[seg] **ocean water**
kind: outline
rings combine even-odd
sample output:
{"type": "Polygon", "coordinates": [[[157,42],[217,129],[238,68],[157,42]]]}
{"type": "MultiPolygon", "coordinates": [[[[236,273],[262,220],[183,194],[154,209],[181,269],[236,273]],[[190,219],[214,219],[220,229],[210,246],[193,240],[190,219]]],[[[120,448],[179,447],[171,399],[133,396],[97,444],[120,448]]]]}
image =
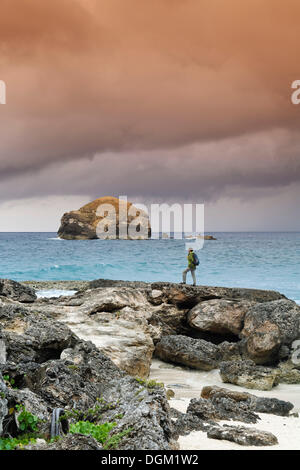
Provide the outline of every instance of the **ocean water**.
{"type": "MultiPolygon", "coordinates": [[[[125,240],[101,240],[69,241],[57,239],[56,233],[0,233],[0,278],[12,278],[17,281],[30,280],[90,280],[99,278],[146,281],[161,281],[180,282],[182,270],[186,267],[186,259],[185,240],[170,239],[133,241],[125,240]]],[[[205,241],[203,249],[199,251],[200,265],[197,270],[197,284],[208,285],[269,289],[278,290],[293,300],[300,302],[300,233],[293,232],[285,233],[253,233],[220,233],[210,233],[216,237],[217,241],[205,241]]],[[[188,273],[188,282],[192,281],[188,273]]]]}

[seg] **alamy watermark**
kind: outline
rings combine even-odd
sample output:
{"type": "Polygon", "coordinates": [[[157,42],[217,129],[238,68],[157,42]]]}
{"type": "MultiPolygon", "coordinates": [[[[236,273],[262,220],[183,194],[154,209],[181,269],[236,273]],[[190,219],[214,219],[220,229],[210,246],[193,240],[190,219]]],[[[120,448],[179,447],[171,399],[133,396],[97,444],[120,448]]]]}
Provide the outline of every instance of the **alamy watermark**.
{"type": "Polygon", "coordinates": [[[154,239],[163,238],[186,239],[186,249],[191,248],[198,250],[202,249],[204,242],[204,205],[191,203],[187,204],[183,204],[175,203],[171,205],[166,203],[156,204],[151,204],[149,207],[143,204],[136,204],[128,205],[127,196],[120,196],[118,207],[109,203],[103,203],[98,206],[96,214],[99,219],[96,230],[98,239],[145,239],[150,238],[154,239]]]}
{"type": "Polygon", "coordinates": [[[291,356],[291,360],[294,365],[299,365],[300,363],[300,339],[296,340],[292,343],[292,351],[293,351],[291,356]]]}
{"type": "Polygon", "coordinates": [[[0,80],[0,104],[6,104],[6,83],[2,80],[0,80]]]}
{"type": "Polygon", "coordinates": [[[295,90],[292,94],[291,96],[291,100],[294,105],[299,105],[300,103],[300,80],[296,80],[292,83],[291,88],[295,90]]]}

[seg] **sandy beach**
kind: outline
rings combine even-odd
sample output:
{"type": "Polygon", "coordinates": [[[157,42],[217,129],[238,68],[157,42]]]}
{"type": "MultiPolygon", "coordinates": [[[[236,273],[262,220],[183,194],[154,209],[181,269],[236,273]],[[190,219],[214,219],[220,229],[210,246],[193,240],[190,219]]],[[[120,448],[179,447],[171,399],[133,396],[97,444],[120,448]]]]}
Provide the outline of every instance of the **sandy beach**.
{"type": "MultiPolygon", "coordinates": [[[[263,397],[276,398],[294,403],[294,408],[291,413],[300,413],[300,385],[292,385],[280,384],[271,391],[266,391],[250,390],[230,384],[224,384],[221,379],[218,370],[206,372],[194,370],[168,364],[154,358],[152,364],[150,378],[164,383],[166,387],[172,389],[176,396],[170,400],[170,406],[182,412],[186,412],[187,406],[192,398],[199,398],[203,387],[207,385],[215,385],[233,390],[244,391],[263,397]]],[[[221,421],[220,424],[242,425],[255,428],[273,433],[278,438],[278,445],[265,447],[243,446],[227,441],[222,441],[207,438],[206,433],[201,431],[193,432],[186,436],[179,437],[180,450],[255,450],[259,449],[266,450],[300,450],[300,418],[294,416],[286,417],[282,417],[270,414],[258,413],[261,419],[258,423],[249,425],[235,421],[221,421]]]]}

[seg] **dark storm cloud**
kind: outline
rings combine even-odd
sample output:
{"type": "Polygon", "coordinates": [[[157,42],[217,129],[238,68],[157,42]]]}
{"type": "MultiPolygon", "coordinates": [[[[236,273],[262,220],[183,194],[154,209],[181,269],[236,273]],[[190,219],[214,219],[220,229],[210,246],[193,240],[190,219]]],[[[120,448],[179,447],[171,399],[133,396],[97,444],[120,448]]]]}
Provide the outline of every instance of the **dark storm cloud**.
{"type": "Polygon", "coordinates": [[[225,196],[253,199],[266,195],[275,188],[281,189],[299,181],[300,171],[299,155],[300,144],[291,133],[284,131],[272,131],[231,139],[227,139],[212,143],[197,144],[170,150],[155,150],[120,154],[112,153],[97,154],[93,159],[81,159],[52,165],[35,172],[29,171],[3,182],[0,188],[0,199],[10,198],[11,199],[60,195],[87,195],[91,200],[101,195],[126,195],[130,198],[142,197],[151,200],[189,200],[201,202],[213,201],[225,196]],[[285,152],[285,160],[276,156],[276,151],[285,152]]]}
{"type": "Polygon", "coordinates": [[[7,84],[7,106],[0,106],[0,198],[25,197],[46,194],[89,194],[93,196],[114,192],[145,196],[217,198],[243,187],[261,188],[288,185],[299,180],[299,125],[300,109],[290,103],[290,83],[299,77],[295,49],[300,34],[298,22],[300,7],[299,1],[259,0],[181,0],[130,0],[78,1],[2,0],[0,17],[1,77],[7,84]]]}

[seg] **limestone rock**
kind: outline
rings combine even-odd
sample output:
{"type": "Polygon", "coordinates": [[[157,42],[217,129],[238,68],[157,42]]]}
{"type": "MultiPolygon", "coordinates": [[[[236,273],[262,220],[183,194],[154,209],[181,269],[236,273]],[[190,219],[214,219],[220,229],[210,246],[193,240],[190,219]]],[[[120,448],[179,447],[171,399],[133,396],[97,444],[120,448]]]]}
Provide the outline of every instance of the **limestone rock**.
{"type": "Polygon", "coordinates": [[[240,401],[238,402],[230,398],[218,395],[216,395],[210,400],[201,398],[199,399],[192,399],[187,409],[187,413],[192,414],[203,420],[235,420],[247,423],[255,423],[261,418],[252,411],[248,403],[240,401]]]}
{"type": "Polygon", "coordinates": [[[12,280],[6,279],[0,279],[0,296],[6,297],[15,301],[23,303],[31,303],[35,301],[37,297],[34,290],[29,287],[12,280]]]}
{"type": "Polygon", "coordinates": [[[36,303],[35,310],[41,313],[51,314],[57,320],[68,325],[76,335],[85,340],[91,340],[101,351],[109,356],[115,363],[119,367],[134,376],[147,377],[149,373],[154,346],[153,338],[159,339],[161,335],[159,327],[151,326],[148,320],[157,308],[149,304],[145,290],[121,287],[108,287],[84,291],[73,297],[49,303],[36,303]]]}
{"type": "Polygon", "coordinates": [[[207,432],[211,426],[215,424],[212,420],[204,420],[194,414],[190,413],[183,413],[177,412],[176,417],[176,421],[173,422],[173,435],[177,440],[179,436],[186,435],[193,431],[202,431],[207,432]]]}
{"type": "Polygon", "coordinates": [[[193,286],[163,282],[151,283],[151,289],[162,290],[164,302],[174,304],[178,306],[191,309],[201,302],[216,299],[232,300],[239,301],[238,300],[262,303],[282,299],[286,299],[286,297],[278,292],[274,291],[238,288],[215,287],[209,286],[193,286]]]}
{"type": "Polygon", "coordinates": [[[10,305],[0,306],[0,331],[6,346],[7,361],[18,363],[20,361],[41,363],[54,358],[59,358],[62,351],[74,344],[75,338],[71,331],[64,325],[58,322],[51,321],[39,313],[30,314],[29,311],[21,307],[10,305]]]}
{"type": "MultiPolygon", "coordinates": [[[[101,397],[107,403],[112,403],[103,414],[103,421],[113,421],[118,414],[118,430],[132,429],[132,435],[128,434],[120,444],[120,448],[131,449],[171,450],[173,444],[169,405],[163,388],[155,387],[150,390],[122,371],[92,343],[79,340],[67,327],[40,313],[30,311],[19,308],[15,313],[9,306],[8,311],[1,310],[0,323],[7,347],[7,362],[1,366],[2,372],[15,380],[18,391],[11,390],[9,400],[20,399],[28,403],[32,398],[31,409],[36,412],[43,411],[43,404],[50,410],[57,408],[69,409],[73,408],[84,411],[95,405],[97,398],[101,397]],[[48,348],[47,335],[51,346],[57,345],[54,356],[45,354],[44,348],[48,348]],[[55,357],[58,350],[63,359],[55,357]],[[11,326],[15,333],[6,331],[11,326]],[[59,351],[66,344],[67,350],[59,351]],[[32,325],[28,332],[27,325],[32,325]],[[14,324],[18,319],[18,325],[14,324]]],[[[2,414],[7,413],[5,408],[2,414]]]]}
{"type": "Polygon", "coordinates": [[[221,427],[212,427],[207,433],[208,438],[223,440],[227,440],[236,443],[240,445],[251,446],[271,446],[279,443],[277,438],[271,433],[253,428],[246,427],[240,426],[233,426],[225,425],[221,427]]]}
{"type": "Polygon", "coordinates": [[[187,366],[193,368],[203,370],[210,370],[216,368],[218,363],[218,347],[215,345],[204,340],[191,338],[181,335],[175,336],[164,336],[156,346],[155,353],[159,358],[167,362],[168,361],[187,366]]]}
{"type": "Polygon", "coordinates": [[[285,401],[274,398],[264,397],[258,397],[252,394],[246,392],[234,391],[229,389],[223,388],[216,386],[207,386],[202,389],[201,393],[201,397],[213,401],[217,399],[227,399],[232,400],[238,403],[243,402],[244,405],[248,407],[249,410],[260,413],[266,413],[273,414],[281,416],[288,416],[290,412],[293,408],[293,404],[285,401]]]}
{"type": "Polygon", "coordinates": [[[294,384],[300,384],[300,374],[299,363],[297,366],[291,361],[286,361],[281,363],[280,363],[278,368],[279,378],[279,383],[294,384]]]}
{"type": "Polygon", "coordinates": [[[31,444],[25,447],[25,450],[59,451],[63,450],[64,451],[98,451],[103,449],[100,443],[93,438],[93,437],[80,434],[69,434],[48,445],[45,440],[38,439],[35,444],[31,444]]]}
{"type": "Polygon", "coordinates": [[[188,320],[189,325],[194,328],[201,331],[207,331],[219,334],[225,334],[232,333],[237,335],[242,331],[244,317],[250,307],[253,303],[246,301],[238,301],[219,299],[214,299],[199,303],[194,308],[189,311],[188,320]]]}
{"type": "Polygon", "coordinates": [[[278,370],[256,365],[252,360],[245,360],[243,361],[221,362],[220,367],[220,373],[222,381],[226,383],[230,383],[251,389],[264,390],[271,390],[274,386],[278,384],[278,370]]]}
{"type": "Polygon", "coordinates": [[[279,353],[282,345],[290,345],[296,339],[300,338],[300,307],[292,300],[279,300],[255,305],[246,313],[244,321],[244,327],[241,333],[242,337],[247,338],[247,352],[250,358],[258,364],[272,364],[279,360],[279,353]]]}
{"type": "Polygon", "coordinates": [[[66,213],[62,217],[60,227],[58,231],[58,237],[69,240],[80,239],[94,239],[99,238],[99,233],[97,233],[97,225],[101,222],[106,230],[102,232],[101,238],[121,238],[124,230],[125,236],[132,239],[147,238],[151,238],[151,229],[148,215],[141,210],[134,207],[131,203],[120,200],[117,198],[108,196],[99,198],[77,210],[66,213]],[[140,229],[134,234],[128,234],[128,228],[129,224],[135,225],[140,229]],[[103,216],[97,215],[97,211],[101,204],[104,209],[103,216]],[[107,205],[114,208],[115,214],[112,216],[111,212],[104,206],[107,205]],[[115,236],[111,230],[116,223],[116,229],[115,236]],[[121,214],[125,214],[124,218],[121,214]]]}

